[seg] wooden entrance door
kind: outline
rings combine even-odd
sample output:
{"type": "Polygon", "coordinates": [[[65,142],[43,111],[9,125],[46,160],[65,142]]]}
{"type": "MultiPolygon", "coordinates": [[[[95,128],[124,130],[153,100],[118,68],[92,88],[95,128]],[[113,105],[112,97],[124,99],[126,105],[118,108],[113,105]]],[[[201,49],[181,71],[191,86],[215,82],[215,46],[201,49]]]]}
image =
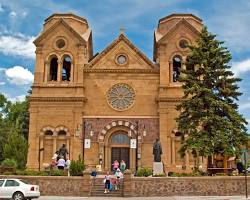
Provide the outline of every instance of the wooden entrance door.
{"type": "Polygon", "coordinates": [[[126,169],[129,169],[130,164],[129,161],[129,152],[130,148],[128,147],[112,147],[111,156],[111,167],[113,163],[116,159],[120,164],[121,160],[124,160],[126,164],[126,169]]]}

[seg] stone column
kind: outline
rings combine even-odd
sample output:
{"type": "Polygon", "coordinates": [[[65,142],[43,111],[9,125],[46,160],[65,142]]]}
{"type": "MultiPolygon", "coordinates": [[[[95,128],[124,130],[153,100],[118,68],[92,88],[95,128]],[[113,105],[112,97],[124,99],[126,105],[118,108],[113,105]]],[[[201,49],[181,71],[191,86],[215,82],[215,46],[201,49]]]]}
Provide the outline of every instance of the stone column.
{"type": "Polygon", "coordinates": [[[170,83],[173,83],[173,62],[171,61],[169,61],[169,79],[170,83]]]}
{"type": "Polygon", "coordinates": [[[30,114],[29,133],[29,146],[27,160],[27,167],[30,169],[36,169],[36,171],[39,167],[38,155],[39,153],[39,130],[38,132],[37,127],[38,126],[34,125],[38,123],[38,118],[39,118],[37,114],[37,109],[33,109],[32,106],[33,105],[31,101],[29,110],[30,114]]]}
{"type": "Polygon", "coordinates": [[[57,136],[55,135],[53,135],[53,155],[57,150],[57,136]]]}
{"type": "Polygon", "coordinates": [[[45,83],[48,82],[49,70],[48,68],[50,67],[49,64],[50,66],[50,62],[46,61],[45,63],[44,76],[44,81],[45,83]]]}
{"type": "Polygon", "coordinates": [[[105,153],[104,160],[105,158],[104,163],[104,170],[107,171],[108,169],[108,164],[109,166],[108,161],[108,148],[106,145],[104,151],[105,151],[104,155],[105,153]]]}
{"type": "Polygon", "coordinates": [[[70,82],[73,82],[74,80],[74,66],[72,61],[71,65],[70,76],[70,82]]]}
{"type": "Polygon", "coordinates": [[[44,148],[44,138],[45,140],[44,136],[39,136],[40,138],[40,147],[39,151],[40,155],[40,168],[41,170],[43,165],[44,159],[44,150],[40,151],[40,149],[44,148]]]}
{"type": "Polygon", "coordinates": [[[171,140],[172,146],[171,150],[172,156],[172,165],[175,165],[176,158],[175,157],[175,135],[173,134],[171,134],[171,140]]]}
{"type": "Polygon", "coordinates": [[[70,146],[70,136],[66,136],[66,146],[69,152],[71,151],[70,146]]]}
{"type": "Polygon", "coordinates": [[[167,138],[167,143],[168,149],[167,153],[168,159],[169,160],[168,164],[171,164],[172,162],[171,157],[172,153],[170,152],[172,152],[171,148],[172,150],[171,145],[171,138],[169,135],[167,138]]]}
{"type": "Polygon", "coordinates": [[[57,74],[58,72],[57,77],[57,81],[61,82],[62,80],[62,62],[60,61],[58,61],[58,67],[57,74]]]}
{"type": "Polygon", "coordinates": [[[102,159],[102,164],[101,162],[102,171],[104,168],[104,142],[103,141],[99,141],[99,159],[102,159]]]}

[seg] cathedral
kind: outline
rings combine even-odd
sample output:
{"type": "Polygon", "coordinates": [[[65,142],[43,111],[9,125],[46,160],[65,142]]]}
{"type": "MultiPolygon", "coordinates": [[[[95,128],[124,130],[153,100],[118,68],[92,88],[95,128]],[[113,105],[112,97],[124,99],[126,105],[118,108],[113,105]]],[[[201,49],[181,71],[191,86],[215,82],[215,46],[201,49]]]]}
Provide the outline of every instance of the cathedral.
{"type": "MultiPolygon", "coordinates": [[[[153,37],[153,59],[148,58],[145,54],[132,43],[123,31],[102,51],[98,53],[93,53],[93,33],[86,19],[71,13],[61,14],[57,13],[48,17],[45,21],[42,30],[34,42],[36,49],[36,57],[34,81],[32,88],[32,94],[29,100],[30,123],[29,132],[29,148],[27,166],[30,169],[42,170],[46,163],[51,163],[52,156],[64,143],[67,147],[70,160],[76,160],[82,156],[87,167],[95,167],[99,165],[103,171],[111,170],[114,160],[124,160],[128,169],[134,171],[140,167],[152,167],[154,161],[153,148],[154,141],[159,138],[162,148],[161,160],[165,171],[186,172],[190,171],[194,165],[194,160],[190,152],[186,152],[186,156],[182,159],[178,152],[181,144],[181,140],[175,119],[178,115],[176,105],[180,103],[183,93],[181,88],[182,84],[178,81],[182,68],[185,68],[185,60],[190,51],[187,46],[195,43],[203,26],[202,20],[191,14],[172,14],[160,19],[156,28],[152,33],[153,37]]],[[[200,166],[205,168],[206,160],[200,157],[198,161],[200,166]]],[[[150,44],[150,40],[145,42],[150,44]]]]}

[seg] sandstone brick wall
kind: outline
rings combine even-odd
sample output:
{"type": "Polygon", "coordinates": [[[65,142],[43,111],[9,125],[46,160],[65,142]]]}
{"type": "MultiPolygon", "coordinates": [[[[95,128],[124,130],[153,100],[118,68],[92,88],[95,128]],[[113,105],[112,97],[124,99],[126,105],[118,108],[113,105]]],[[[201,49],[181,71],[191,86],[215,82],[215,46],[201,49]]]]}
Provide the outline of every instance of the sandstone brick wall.
{"type": "MultiPolygon", "coordinates": [[[[129,174],[124,174],[124,196],[184,196],[237,196],[245,194],[245,181],[244,177],[197,177],[156,177],[152,178],[148,177],[134,177],[129,174]]],[[[91,180],[89,174],[85,173],[83,177],[51,177],[20,176],[0,176],[0,178],[19,178],[27,181],[32,184],[36,184],[40,186],[41,195],[58,196],[89,196],[91,188],[91,180]]],[[[248,183],[248,191],[250,191],[250,185],[248,183]]],[[[250,183],[250,176],[248,177],[248,182],[250,183]]]]}
{"type": "MultiPolygon", "coordinates": [[[[165,177],[143,178],[139,177],[135,178],[135,177],[131,178],[131,191],[130,195],[133,196],[185,196],[183,195],[190,196],[213,196],[245,195],[245,182],[244,177],[222,177],[216,176],[218,177],[165,177]]],[[[248,191],[250,191],[250,184],[248,184],[248,191]]],[[[250,176],[247,181],[250,182],[250,176]]]]}
{"type": "Polygon", "coordinates": [[[1,176],[0,174],[0,179],[3,178],[17,178],[28,181],[31,184],[39,185],[40,189],[41,195],[56,196],[88,196],[90,191],[90,180],[89,176],[85,178],[85,176],[83,177],[74,177],[60,176],[56,177],[50,176],[1,176]]]}

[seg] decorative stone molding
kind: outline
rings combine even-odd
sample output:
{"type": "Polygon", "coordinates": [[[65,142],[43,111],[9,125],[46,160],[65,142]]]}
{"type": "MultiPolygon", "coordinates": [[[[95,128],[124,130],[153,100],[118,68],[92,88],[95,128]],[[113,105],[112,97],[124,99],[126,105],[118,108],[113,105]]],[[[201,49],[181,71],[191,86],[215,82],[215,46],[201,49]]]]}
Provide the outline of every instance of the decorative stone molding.
{"type": "Polygon", "coordinates": [[[66,136],[69,136],[69,129],[66,127],[62,125],[57,127],[56,126],[55,132],[56,130],[56,134],[58,134],[58,132],[63,130],[64,131],[66,132],[66,136]]]}
{"type": "Polygon", "coordinates": [[[123,120],[119,120],[117,121],[113,121],[108,124],[104,127],[105,128],[101,130],[98,137],[99,141],[100,141],[104,140],[104,136],[106,135],[109,130],[115,127],[120,126],[128,127],[131,131],[135,132],[135,125],[131,122],[123,120]]]}
{"type": "Polygon", "coordinates": [[[85,97],[29,97],[29,102],[86,102],[87,100],[87,98],[85,97]]]}
{"type": "Polygon", "coordinates": [[[134,73],[139,74],[137,73],[152,74],[159,74],[160,72],[160,70],[158,69],[84,69],[84,72],[87,73],[134,73]]]}
{"type": "Polygon", "coordinates": [[[49,130],[53,132],[53,136],[55,133],[55,128],[51,126],[46,126],[42,128],[40,132],[40,136],[44,136],[45,132],[49,130]]]}
{"type": "Polygon", "coordinates": [[[181,98],[176,98],[162,97],[156,97],[156,101],[159,102],[180,102],[184,100],[181,98]]]}

